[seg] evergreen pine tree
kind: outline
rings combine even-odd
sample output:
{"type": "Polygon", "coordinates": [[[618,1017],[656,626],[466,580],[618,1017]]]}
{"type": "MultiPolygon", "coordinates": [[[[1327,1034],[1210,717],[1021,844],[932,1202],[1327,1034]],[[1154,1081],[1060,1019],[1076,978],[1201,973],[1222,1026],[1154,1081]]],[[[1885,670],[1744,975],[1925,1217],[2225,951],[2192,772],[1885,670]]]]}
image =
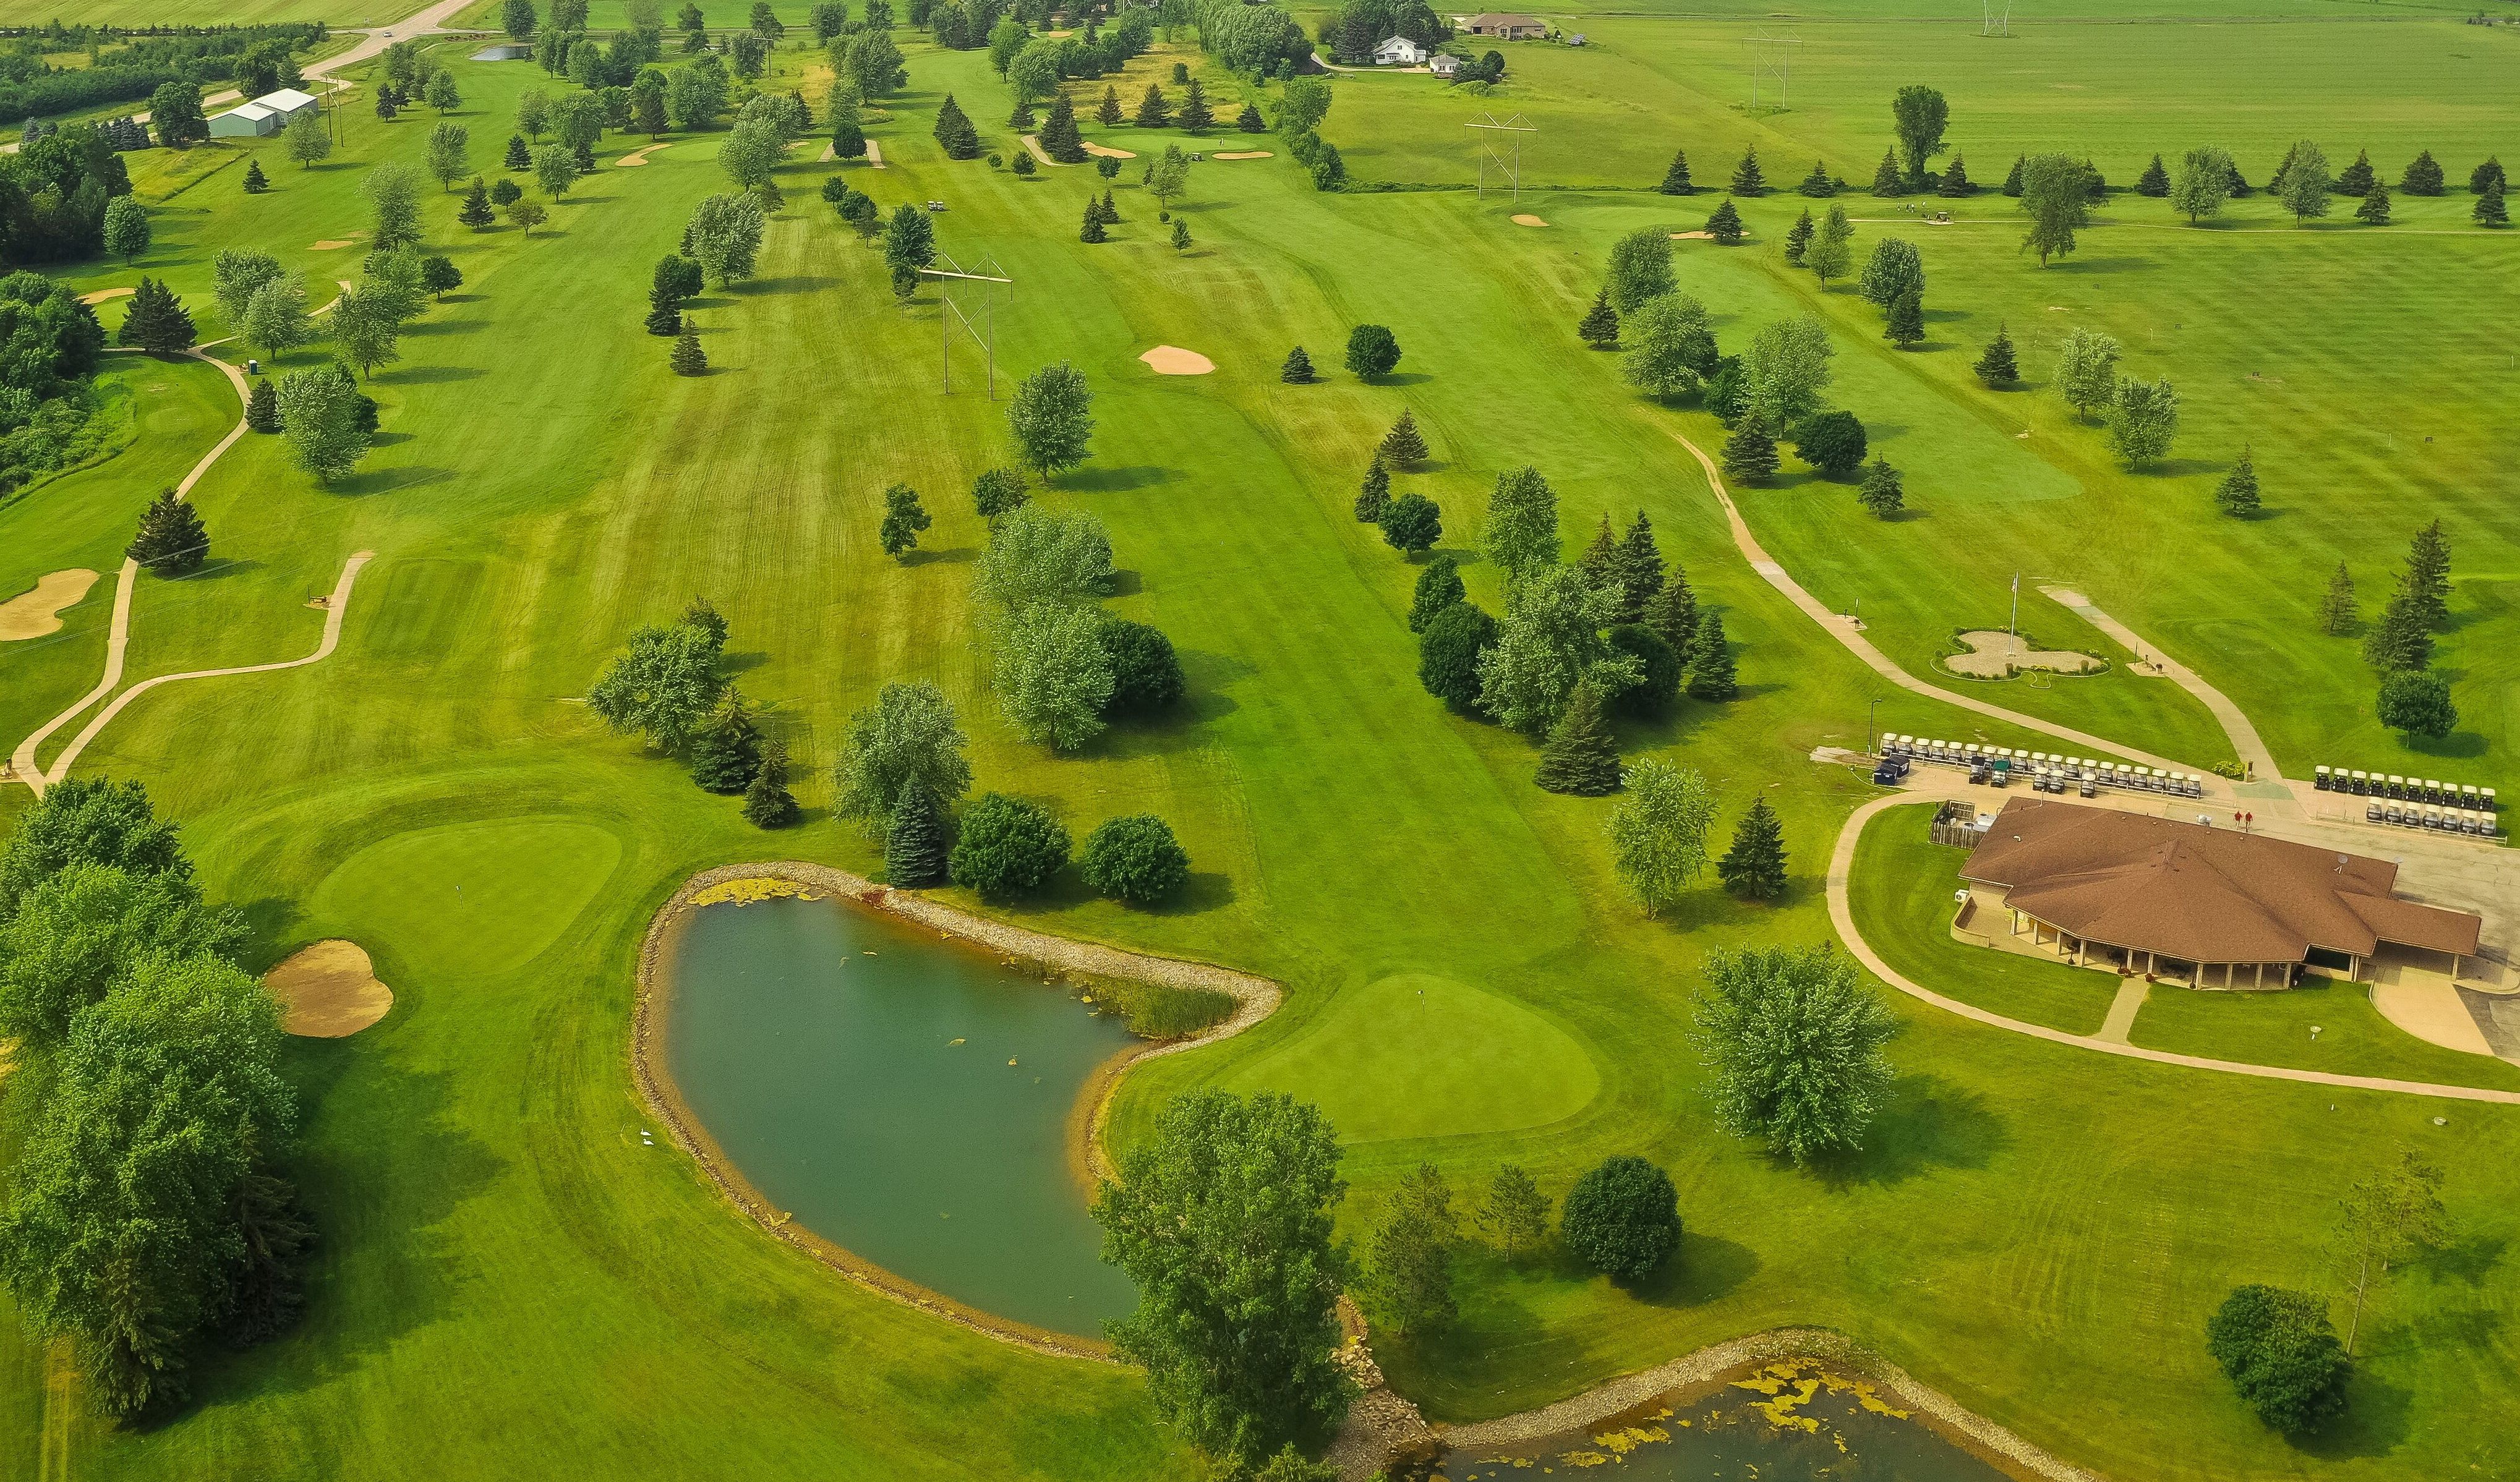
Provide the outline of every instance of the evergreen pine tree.
{"type": "Polygon", "coordinates": [[[1710,701],[1730,700],[1737,695],[1737,677],[1720,613],[1707,612],[1699,614],[1688,650],[1688,693],[1694,698],[1710,701]]]}
{"type": "Polygon", "coordinates": [[[531,155],[525,139],[521,134],[512,134],[504,152],[503,166],[511,170],[523,170],[531,167],[531,155]]]}
{"type": "Polygon", "coordinates": [[[1605,512],[1600,517],[1596,535],[1578,561],[1589,584],[1597,590],[1613,591],[1618,590],[1620,551],[1618,537],[1608,516],[1605,512]]]}
{"type": "Polygon", "coordinates": [[[126,549],[126,557],[161,576],[181,576],[199,568],[206,559],[209,538],[197,511],[177,498],[172,489],[165,489],[145,508],[134,539],[126,549]]]}
{"type": "Polygon", "coordinates": [[[2508,225],[2503,185],[2498,181],[2490,183],[2487,188],[2477,199],[2471,214],[2474,224],[2488,228],[2501,228],[2508,225]]]}
{"type": "Polygon", "coordinates": [[[1753,146],[1746,150],[1732,176],[1732,191],[1733,195],[1755,198],[1764,195],[1768,189],[1753,146]]]}
{"type": "Polygon", "coordinates": [[[2392,204],[2388,187],[2375,179],[2369,184],[2356,212],[2357,219],[2367,225],[2390,225],[2392,204]]]}
{"type": "Polygon", "coordinates": [[[2023,176],[2026,163],[2026,155],[2017,157],[2007,176],[2001,193],[2009,198],[2019,198],[2023,193],[2023,176]]]}
{"type": "Polygon", "coordinates": [[[1063,90],[1055,96],[1039,136],[1043,150],[1054,159],[1066,164],[1082,163],[1086,157],[1071,100],[1063,90]]]}
{"type": "Polygon", "coordinates": [[[2137,182],[2135,190],[2138,196],[2156,199],[2166,199],[2170,190],[2170,180],[2161,155],[2156,153],[2137,182]]]}
{"type": "MultiPolygon", "coordinates": [[[[2471,172],[2469,187],[2471,195],[2483,196],[2491,188],[2507,186],[2504,168],[2498,163],[2498,157],[2490,157],[2471,172]]],[[[2419,157],[2419,161],[2430,161],[2429,150],[2419,157]]],[[[2438,175],[2439,167],[2436,162],[2431,168],[2438,175]]],[[[2428,193],[2410,191],[2410,195],[2428,193]]],[[[2439,194],[2437,190],[2428,194],[2439,194]]]]}
{"type": "Polygon", "coordinates": [[[1694,192],[1685,151],[1677,152],[1658,189],[1661,194],[1676,196],[1689,195],[1694,192]]]}
{"type": "Polygon", "coordinates": [[[1571,795],[1596,796],[1615,791],[1621,784],[1621,769],[1616,742],[1606,722],[1598,688],[1588,679],[1579,682],[1546,741],[1534,780],[1543,790],[1571,795]]]}
{"type": "Polygon", "coordinates": [[[1255,134],[1267,132],[1266,121],[1254,103],[1246,101],[1237,118],[1236,126],[1239,132],[1255,134]]]}
{"type": "Polygon", "coordinates": [[[1579,336],[1596,349],[1608,349],[1617,346],[1620,323],[1616,310],[1610,303],[1606,286],[1597,293],[1595,301],[1578,324],[1579,336]]]}
{"type": "Polygon", "coordinates": [[[1142,128],[1163,128],[1170,122],[1170,106],[1158,85],[1150,82],[1135,114],[1135,125],[1142,128]]]}
{"type": "Polygon", "coordinates": [[[266,378],[257,378],[248,399],[246,418],[249,429],[259,433],[277,433],[283,429],[277,407],[276,387],[266,378]]]}
{"type": "Polygon", "coordinates": [[[1904,510],[1904,479],[1899,471],[1877,454],[1871,464],[1868,466],[1859,488],[1859,502],[1875,516],[1886,519],[1904,510]]]}
{"type": "Polygon", "coordinates": [[[1031,131],[1035,129],[1037,120],[1029,100],[1019,98],[1008,119],[1008,127],[1017,131],[1031,131]]]}
{"type": "Polygon", "coordinates": [[[1963,199],[1974,195],[1977,187],[1968,179],[1962,155],[1955,153],[1940,178],[1936,193],[1944,198],[1963,199]]]}
{"type": "Polygon", "coordinates": [[[760,737],[739,691],[731,685],[720,696],[716,706],[693,738],[690,746],[690,767],[695,783],[704,790],[724,794],[742,793],[749,786],[760,764],[760,737]]]}
{"type": "Polygon", "coordinates": [[[2440,521],[2437,517],[2414,535],[2400,587],[2414,614],[2426,632],[2439,632],[2448,626],[2447,601],[2450,589],[2451,550],[2440,521]]]}
{"type": "Polygon", "coordinates": [[[1755,799],[1739,824],[1731,846],[1717,863],[1717,872],[1725,887],[1737,896],[1749,899],[1772,899],[1782,893],[1785,885],[1785,853],[1779,820],[1763,795],[1755,799]]]}
{"type": "Polygon", "coordinates": [[[2003,386],[2018,382],[2018,371],[2014,347],[2008,337],[2007,327],[2000,321],[1998,334],[1973,368],[1976,375],[1989,386],[2003,386]]]}
{"type": "Polygon", "coordinates": [[[1885,150],[1884,157],[1877,169],[1870,191],[1871,195],[1878,198],[1894,198],[1904,196],[1907,192],[1906,180],[1893,151],[1885,150]]]}
{"type": "Polygon", "coordinates": [[[2356,159],[2337,175],[2331,186],[2332,194],[2350,197],[2361,197],[2366,194],[2376,182],[2376,174],[2368,158],[2367,150],[2359,151],[2356,159]]]}
{"type": "Polygon", "coordinates": [[[1080,241],[1087,244],[1101,244],[1108,240],[1098,200],[1089,197],[1083,214],[1080,241]]]}
{"type": "Polygon", "coordinates": [[[1737,482],[1752,483],[1763,482],[1776,474],[1780,465],[1774,437],[1761,414],[1753,412],[1742,418],[1727,442],[1721,461],[1724,474],[1737,482]]]}
{"type": "Polygon", "coordinates": [[[944,812],[932,790],[915,778],[904,785],[886,832],[885,869],[888,883],[897,888],[924,888],[943,883],[947,876],[949,848],[944,812]]]}
{"type": "Polygon", "coordinates": [[[1836,191],[1836,183],[1826,170],[1824,160],[1817,158],[1811,172],[1799,183],[1798,192],[1807,198],[1822,199],[1833,197],[1836,191]]]}
{"type": "Polygon", "coordinates": [[[1379,446],[1380,461],[1405,470],[1425,461],[1428,456],[1428,449],[1418,428],[1412,412],[1405,409],[1379,446]]]}
{"type": "Polygon", "coordinates": [[[462,223],[478,231],[486,229],[495,222],[495,215],[483,181],[477,177],[472,181],[456,218],[462,223]]]}
{"type": "Polygon", "coordinates": [[[1101,199],[1102,214],[1106,225],[1117,225],[1123,220],[1117,208],[1112,189],[1106,188],[1101,199]]]}
{"type": "Polygon", "coordinates": [[[1390,497],[1390,482],[1388,471],[1381,455],[1377,454],[1371,464],[1354,504],[1354,515],[1359,521],[1379,524],[1388,506],[1390,497]]]}
{"type": "Polygon", "coordinates": [[[659,337],[680,337],[685,329],[684,317],[681,312],[679,296],[671,293],[652,291],[652,307],[644,323],[649,334],[659,337]]]}
{"type": "Polygon", "coordinates": [[[788,762],[785,746],[774,739],[763,741],[760,757],[751,782],[745,789],[742,813],[746,820],[758,828],[772,830],[789,826],[800,817],[801,811],[788,786],[788,762]]]}
{"type": "Polygon", "coordinates": [[[1663,561],[1648,517],[1641,511],[1622,538],[1616,566],[1621,600],[1613,620],[1616,624],[1644,623],[1654,603],[1664,590],[1663,561]]]}
{"type": "Polygon", "coordinates": [[[1692,590],[1682,569],[1675,566],[1664,581],[1658,594],[1647,603],[1642,622],[1680,654],[1687,655],[1693,651],[1699,617],[1692,590]]]}
{"type": "Polygon", "coordinates": [[[2216,503],[2226,515],[2243,517],[2257,514],[2261,507],[2261,496],[2248,446],[2244,444],[2243,452],[2219,485],[2215,494],[2216,503]]]}
{"type": "Polygon", "coordinates": [[[2378,623],[2366,637],[2363,648],[2365,661],[2385,671],[2420,671],[2430,665],[2433,645],[2431,635],[2403,590],[2386,604],[2378,623]]]}
{"type": "Polygon", "coordinates": [[[258,159],[249,160],[248,169],[243,179],[244,190],[248,194],[260,194],[268,188],[267,178],[261,170],[258,159]]]}
{"type": "Polygon", "coordinates": [[[1214,116],[1205,99],[1202,82],[1195,76],[1190,80],[1185,100],[1177,117],[1178,126],[1196,136],[1214,125],[1214,116]]]}
{"type": "Polygon", "coordinates": [[[1922,314],[1920,290],[1912,285],[1894,299],[1888,311],[1884,337],[1903,349],[1922,340],[1925,334],[1922,314]]]}
{"type": "Polygon", "coordinates": [[[2318,611],[2318,618],[2321,631],[2330,636],[2342,636],[2350,633],[2359,622],[2359,606],[2355,586],[2345,562],[2340,561],[2321,599],[2318,611]]]}
{"type": "Polygon", "coordinates": [[[675,374],[688,377],[701,375],[707,370],[707,360],[694,328],[686,321],[684,329],[678,337],[671,353],[669,363],[675,374]]]}
{"type": "Polygon", "coordinates": [[[2399,189],[2405,194],[2420,197],[2438,197],[2444,193],[2445,171],[2428,150],[2424,150],[2408,164],[2402,177],[2399,189]]]}
{"type": "Polygon", "coordinates": [[[1175,217],[1171,239],[1171,245],[1177,251],[1186,250],[1192,246],[1192,239],[1187,223],[1187,219],[1183,217],[1175,217]]]}
{"type": "Polygon", "coordinates": [[[1102,125],[1108,127],[1118,126],[1123,120],[1123,112],[1114,87],[1107,85],[1105,95],[1097,112],[1098,121],[1102,125]]]}
{"type": "Polygon", "coordinates": [[[1304,346],[1298,345],[1291,349],[1282,368],[1282,382],[1292,384],[1307,384],[1315,382],[1318,379],[1315,369],[1304,346]]]}
{"type": "Polygon", "coordinates": [[[1806,207],[1789,229],[1784,246],[1784,260],[1788,265],[1798,267],[1804,265],[1804,254],[1815,229],[1815,223],[1810,211],[1806,207]]]}
{"type": "Polygon", "coordinates": [[[143,276],[135,292],[125,319],[117,334],[117,343],[158,355],[174,355],[194,343],[195,328],[189,313],[165,284],[143,276]]]}
{"type": "Polygon", "coordinates": [[[1732,200],[1728,198],[1709,217],[1704,228],[1718,245],[1727,247],[1737,246],[1743,239],[1743,223],[1732,200]]]}
{"type": "Polygon", "coordinates": [[[949,93],[941,105],[933,129],[934,137],[950,158],[967,159],[976,158],[982,151],[976,129],[949,93]]]}

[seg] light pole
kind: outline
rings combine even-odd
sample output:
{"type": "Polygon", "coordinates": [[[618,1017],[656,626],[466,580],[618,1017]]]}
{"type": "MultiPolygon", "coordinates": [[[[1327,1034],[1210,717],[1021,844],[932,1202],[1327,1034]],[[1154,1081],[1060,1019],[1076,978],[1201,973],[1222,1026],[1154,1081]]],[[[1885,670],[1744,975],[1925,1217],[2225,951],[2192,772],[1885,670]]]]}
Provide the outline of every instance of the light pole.
{"type": "Polygon", "coordinates": [[[1875,746],[1875,737],[1874,714],[1881,697],[1876,696],[1868,700],[1868,755],[1878,755],[1875,746]]]}

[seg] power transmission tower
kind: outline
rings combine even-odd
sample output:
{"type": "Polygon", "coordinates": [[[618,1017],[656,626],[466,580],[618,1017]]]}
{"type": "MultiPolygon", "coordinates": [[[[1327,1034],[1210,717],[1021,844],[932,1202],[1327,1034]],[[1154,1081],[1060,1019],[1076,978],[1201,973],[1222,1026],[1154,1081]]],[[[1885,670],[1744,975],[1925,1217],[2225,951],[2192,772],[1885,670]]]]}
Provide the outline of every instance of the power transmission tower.
{"type": "Polygon", "coordinates": [[[1763,107],[1770,112],[1786,111],[1791,54],[1789,48],[1802,43],[1796,39],[1755,36],[1748,39],[1752,52],[1752,71],[1749,110],[1755,113],[1763,110],[1761,95],[1762,87],[1773,84],[1774,102],[1763,107]]]}
{"type": "Polygon", "coordinates": [[[1982,0],[1982,35],[2008,37],[2010,0],[1982,0]]]}
{"type": "Polygon", "coordinates": [[[1483,201],[1492,162],[1500,177],[1511,188],[1513,202],[1519,202],[1519,165],[1524,134],[1536,134],[1537,129],[1525,123],[1523,113],[1517,112],[1503,122],[1496,120],[1492,113],[1482,113],[1482,120],[1466,124],[1471,129],[1485,131],[1480,136],[1480,161],[1479,196],[1483,201]]]}
{"type": "Polygon", "coordinates": [[[958,323],[985,354],[988,399],[995,400],[994,364],[994,308],[1001,297],[1012,299],[1012,281],[991,255],[976,263],[974,271],[966,271],[950,255],[939,250],[938,257],[947,265],[942,268],[930,266],[920,269],[920,277],[936,281],[940,284],[940,368],[943,393],[951,393],[951,347],[954,328],[958,323]],[[977,293],[981,314],[976,324],[954,294],[957,283],[969,286],[964,292],[977,293]]]}

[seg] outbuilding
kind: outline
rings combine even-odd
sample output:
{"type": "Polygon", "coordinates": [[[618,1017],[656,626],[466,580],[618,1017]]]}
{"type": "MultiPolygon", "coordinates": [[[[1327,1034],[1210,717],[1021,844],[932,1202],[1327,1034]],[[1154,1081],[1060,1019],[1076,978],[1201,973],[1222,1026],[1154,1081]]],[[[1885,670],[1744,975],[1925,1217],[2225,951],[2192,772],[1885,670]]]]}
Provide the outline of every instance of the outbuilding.
{"type": "Polygon", "coordinates": [[[268,136],[280,132],[295,114],[320,108],[318,100],[313,96],[293,88],[282,88],[210,117],[207,126],[212,137],[249,137],[268,136]]]}
{"type": "Polygon", "coordinates": [[[1437,78],[1452,79],[1459,76],[1463,61],[1461,57],[1447,53],[1437,53],[1428,58],[1428,67],[1437,78]]]}

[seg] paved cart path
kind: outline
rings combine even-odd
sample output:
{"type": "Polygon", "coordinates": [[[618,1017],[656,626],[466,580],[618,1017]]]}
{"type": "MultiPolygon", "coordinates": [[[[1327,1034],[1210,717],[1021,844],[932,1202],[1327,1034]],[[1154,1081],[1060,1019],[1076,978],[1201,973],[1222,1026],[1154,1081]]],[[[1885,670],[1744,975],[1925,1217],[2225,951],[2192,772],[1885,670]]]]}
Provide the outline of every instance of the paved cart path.
{"type": "Polygon", "coordinates": [[[2250,766],[2257,778],[2269,781],[2286,781],[2251,720],[2238,705],[2186,665],[2167,655],[2093,604],[2078,590],[2061,586],[2042,586],[2039,590],[2163,673],[2203,702],[2224,730],[2239,759],[2250,766]]]}

